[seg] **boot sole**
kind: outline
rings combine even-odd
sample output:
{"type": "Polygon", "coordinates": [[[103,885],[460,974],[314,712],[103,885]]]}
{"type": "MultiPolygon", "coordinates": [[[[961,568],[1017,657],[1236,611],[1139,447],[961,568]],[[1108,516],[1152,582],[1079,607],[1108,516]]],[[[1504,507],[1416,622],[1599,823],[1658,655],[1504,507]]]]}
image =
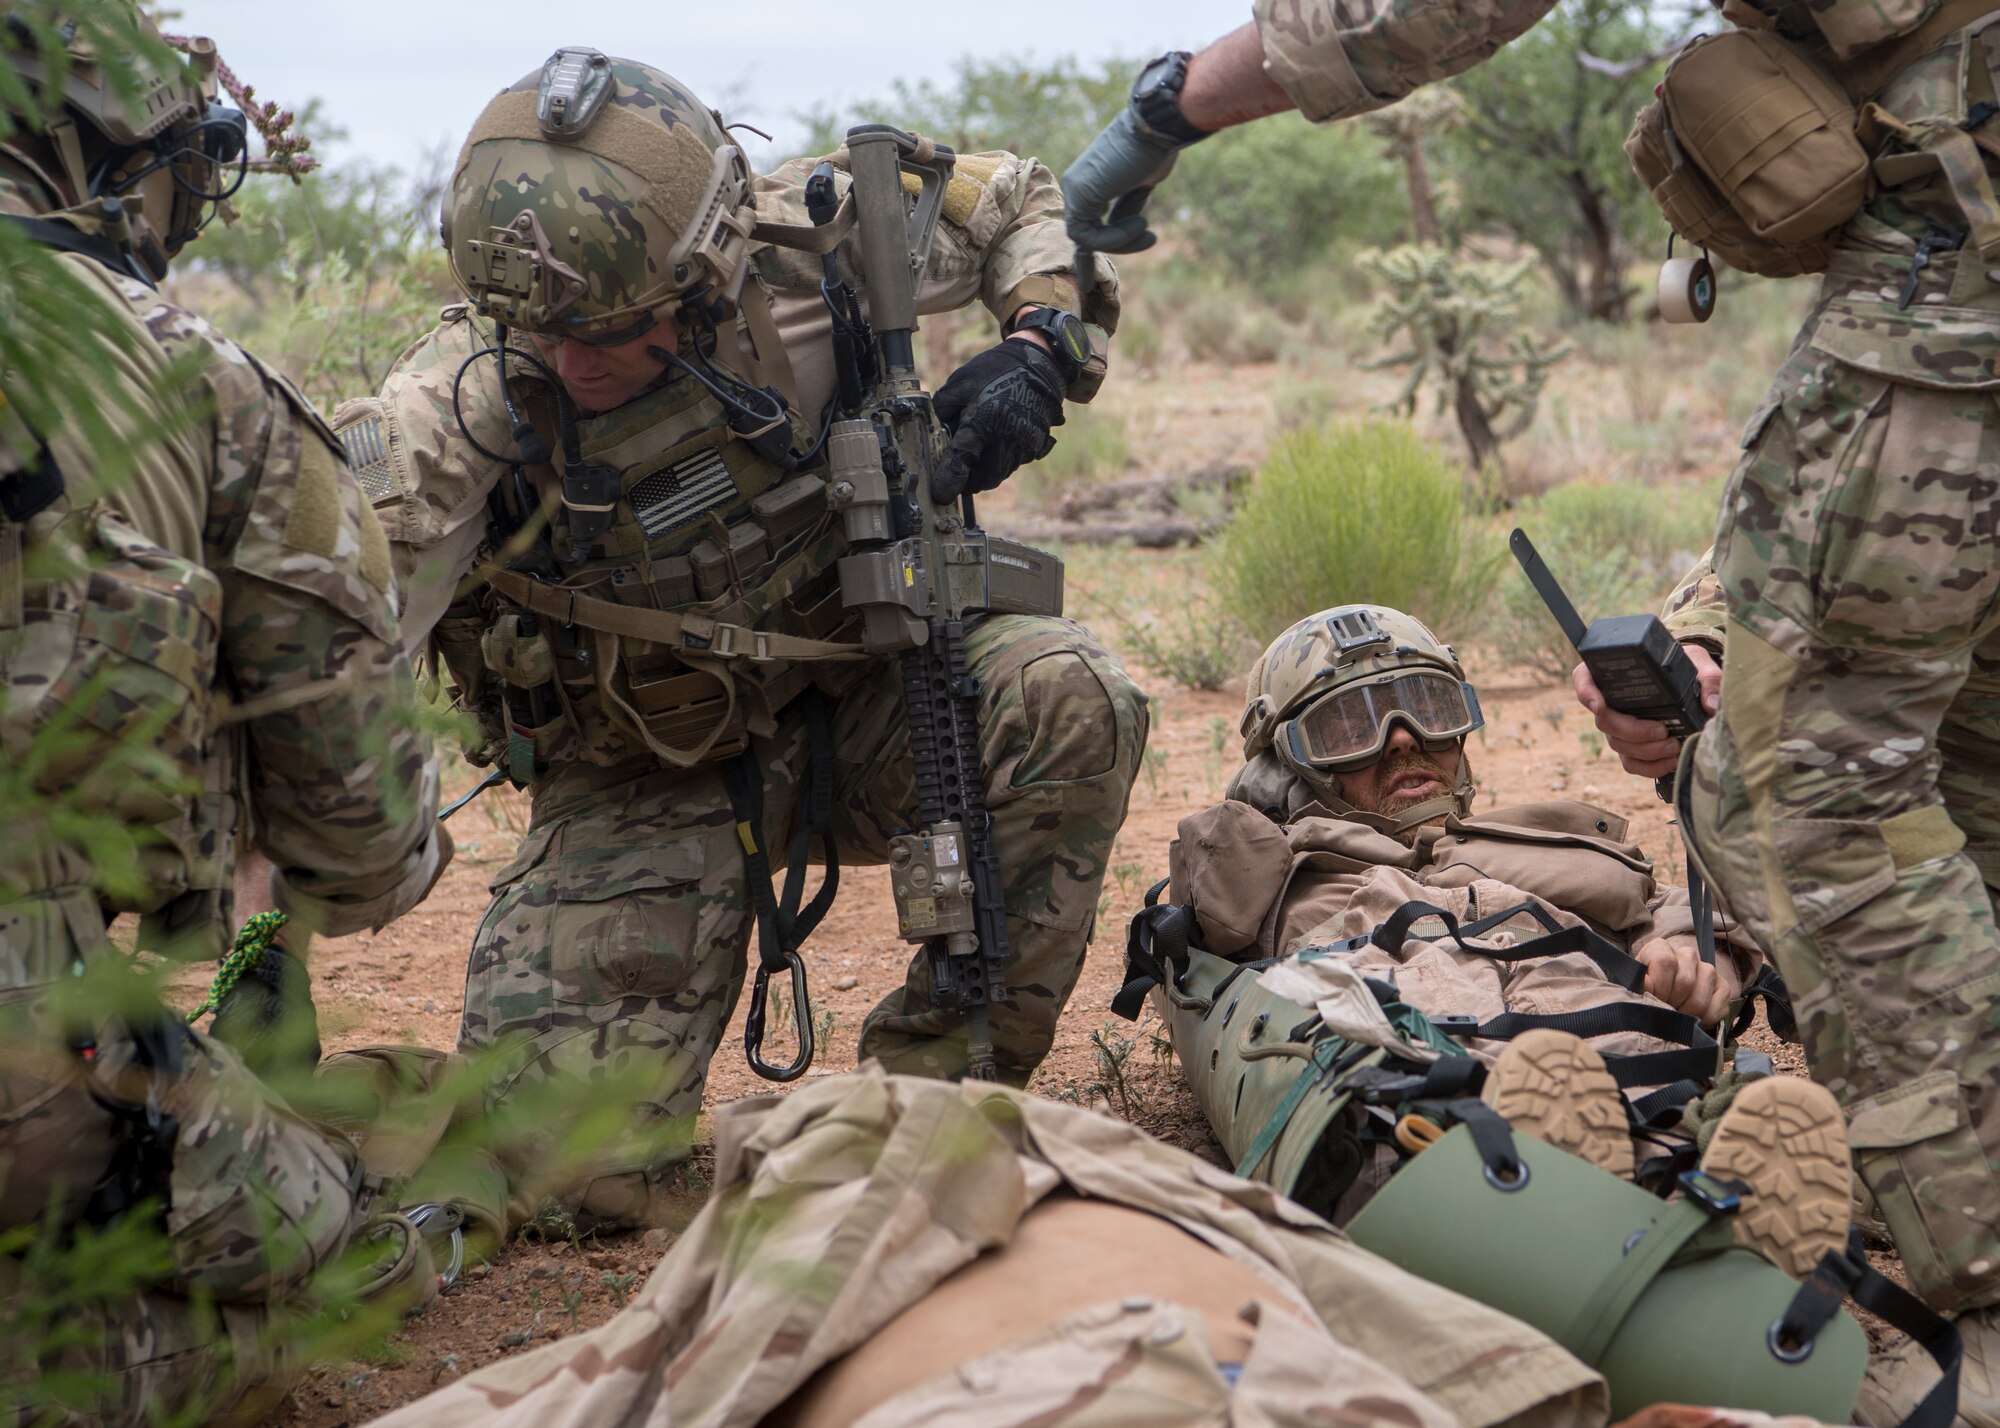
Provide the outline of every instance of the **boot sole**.
{"type": "Polygon", "coordinates": [[[1563,1032],[1537,1028],[1508,1043],[1487,1078],[1485,1100],[1518,1131],[1628,1180],[1635,1165],[1623,1095],[1600,1055],[1587,1042],[1563,1032]]]}
{"type": "Polygon", "coordinates": [[[1721,1178],[1747,1183],[1753,1190],[1731,1222],[1737,1239],[1798,1279],[1807,1277],[1826,1251],[1844,1247],[1852,1206],[1852,1177],[1844,1121],[1834,1096],[1822,1086],[1799,1077],[1773,1076],[1743,1088],[1722,1118],[1702,1159],[1702,1169],[1721,1178]]]}

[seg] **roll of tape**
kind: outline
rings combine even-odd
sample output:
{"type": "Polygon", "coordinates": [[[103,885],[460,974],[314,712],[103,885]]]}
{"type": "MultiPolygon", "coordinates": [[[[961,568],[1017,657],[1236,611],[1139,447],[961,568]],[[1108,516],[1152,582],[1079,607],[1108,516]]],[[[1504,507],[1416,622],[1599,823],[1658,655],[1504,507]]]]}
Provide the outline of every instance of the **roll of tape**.
{"type": "Polygon", "coordinates": [[[1713,314],[1716,303],[1716,282],[1713,270],[1705,258],[1670,258],[1662,265],[1657,282],[1657,303],[1663,318],[1670,323],[1699,323],[1707,321],[1713,314]]]}

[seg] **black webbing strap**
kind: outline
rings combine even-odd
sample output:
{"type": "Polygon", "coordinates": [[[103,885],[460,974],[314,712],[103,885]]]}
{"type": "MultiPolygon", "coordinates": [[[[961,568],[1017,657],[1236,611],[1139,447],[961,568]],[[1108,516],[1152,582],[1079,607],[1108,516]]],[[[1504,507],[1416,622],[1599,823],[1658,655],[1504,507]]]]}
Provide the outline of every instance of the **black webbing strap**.
{"type": "Polygon", "coordinates": [[[1424,1067],[1411,1070],[1406,1062],[1397,1066],[1375,1065],[1358,1067],[1349,1080],[1348,1088],[1356,1100],[1368,1105],[1387,1106],[1416,1102],[1454,1103],[1475,1093],[1487,1073],[1484,1064],[1470,1055],[1444,1056],[1424,1067]]]}
{"type": "MultiPolygon", "coordinates": [[[[1701,1081],[1683,1077],[1630,1102],[1630,1112],[1637,1125],[1648,1128],[1657,1128],[1664,1124],[1678,1124],[1680,1110],[1701,1095],[1703,1088],[1701,1081]]],[[[1608,1058],[1615,1065],[1615,1058],[1608,1058]]]]}
{"type": "Polygon", "coordinates": [[[1711,966],[1715,965],[1717,956],[1714,929],[1715,902],[1713,896],[1690,855],[1686,861],[1687,888],[1694,931],[1701,960],[1711,966]]]}
{"type": "Polygon", "coordinates": [[[1194,918],[1191,908],[1170,904],[1162,905],[1157,901],[1169,882],[1164,878],[1147,890],[1142,907],[1129,922],[1125,956],[1125,981],[1110,1003],[1113,1014],[1129,1021],[1137,1020],[1148,993],[1186,965],[1194,918]]]}
{"type": "Polygon", "coordinates": [[[1501,1188],[1519,1187],[1527,1170],[1516,1149],[1511,1125],[1505,1118],[1478,1099],[1465,1098],[1431,1102],[1411,1102],[1412,1107],[1445,1124],[1457,1123],[1465,1125],[1488,1176],[1501,1188]]]}
{"type": "Polygon", "coordinates": [[[745,1021],[745,1050],[751,1067],[761,1076],[781,1083],[798,1078],[810,1066],[815,1046],[805,967],[799,949],[832,905],[839,882],[838,852],[831,830],[833,771],[831,716],[821,693],[813,688],[803,698],[809,750],[805,795],[789,850],[782,897],[773,893],[771,868],[764,841],[762,773],[751,750],[724,764],[723,773],[744,855],[745,874],[756,915],[759,958],[745,1021]],[[791,974],[798,1053],[793,1062],[781,1067],[765,1062],[762,1056],[768,982],[773,973],[791,974]],[[823,864],[822,883],[810,902],[800,907],[811,839],[820,838],[823,864]]]}
{"type": "Polygon", "coordinates": [[[1606,1055],[1606,1064],[1620,1087],[1659,1086],[1684,1079],[1706,1082],[1712,1080],[1717,1069],[1718,1045],[1693,1016],[1669,1008],[1638,1003],[1612,1003],[1577,1011],[1551,1014],[1505,1013],[1480,1025],[1472,1035],[1485,1039],[1508,1040],[1534,1029],[1553,1029],[1588,1039],[1613,1033],[1632,1032],[1681,1046],[1684,1050],[1633,1055],[1606,1055]]]}
{"type": "Polygon", "coordinates": [[[803,697],[809,746],[808,776],[801,814],[789,848],[782,897],[772,890],[772,870],[764,841],[762,776],[753,752],[746,752],[724,765],[723,773],[743,850],[751,898],[756,911],[760,965],[768,972],[780,972],[826,914],[837,892],[839,873],[837,850],[831,831],[833,765],[831,727],[823,696],[814,688],[803,697]],[[819,837],[825,875],[811,902],[800,908],[811,838],[819,837]]]}
{"type": "Polygon", "coordinates": [[[1586,954],[1612,983],[1633,992],[1643,989],[1646,967],[1584,924],[1563,928],[1544,908],[1529,900],[1460,927],[1455,915],[1430,903],[1414,900],[1405,903],[1369,935],[1349,940],[1346,946],[1349,951],[1372,944],[1394,955],[1400,954],[1414,924],[1426,917],[1437,917],[1445,924],[1446,934],[1462,952],[1502,962],[1522,961],[1580,951],[1586,954]],[[1524,914],[1531,917],[1546,930],[1544,935],[1509,948],[1473,947],[1466,942],[1524,914]]]}
{"type": "Polygon", "coordinates": [[[1739,1038],[1754,1022],[1758,1001],[1763,1002],[1766,1022],[1774,1033],[1787,1043],[1798,1044],[1801,1040],[1794,1011],[1785,982],[1774,966],[1766,963],[1759,971],[1748,987],[1743,989],[1739,1009],[1730,1031],[1731,1039],[1739,1038]]]}
{"type": "Polygon", "coordinates": [[[1910,1336],[1939,1366],[1941,1377],[1898,1428],[1949,1428],[1956,1415],[1963,1345],[1957,1328],[1899,1285],[1876,1272],[1867,1262],[1865,1246],[1858,1232],[1851,1231],[1845,1250],[1827,1252],[1798,1290],[1784,1314],[1770,1329],[1773,1352],[1797,1354],[1807,1350],[1847,1298],[1910,1336]]]}
{"type": "Polygon", "coordinates": [[[12,224],[34,241],[47,247],[88,257],[121,276],[130,277],[153,290],[158,284],[144,267],[107,239],[85,233],[67,224],[44,219],[0,213],[0,219],[12,224]]]}

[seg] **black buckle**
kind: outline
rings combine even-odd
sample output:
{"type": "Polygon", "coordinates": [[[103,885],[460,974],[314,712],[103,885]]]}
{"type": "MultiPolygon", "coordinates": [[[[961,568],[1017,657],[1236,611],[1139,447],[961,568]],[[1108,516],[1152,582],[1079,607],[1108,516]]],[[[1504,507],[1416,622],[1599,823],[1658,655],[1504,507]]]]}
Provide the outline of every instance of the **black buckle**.
{"type": "Polygon", "coordinates": [[[1742,1197],[1753,1192],[1748,1185],[1739,1181],[1728,1181],[1698,1168],[1681,1173],[1676,1179],[1680,1189],[1714,1218],[1735,1214],[1741,1209],[1742,1197]]]}

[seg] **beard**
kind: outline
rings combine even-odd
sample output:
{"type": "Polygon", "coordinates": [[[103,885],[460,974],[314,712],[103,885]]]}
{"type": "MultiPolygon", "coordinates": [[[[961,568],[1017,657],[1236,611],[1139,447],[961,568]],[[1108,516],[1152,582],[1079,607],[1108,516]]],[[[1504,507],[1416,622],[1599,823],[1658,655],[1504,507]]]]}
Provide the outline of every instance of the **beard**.
{"type": "MultiPolygon", "coordinates": [[[[1426,774],[1438,781],[1442,791],[1417,789],[1379,794],[1366,806],[1350,798],[1361,811],[1396,819],[1419,805],[1455,792],[1460,786],[1471,782],[1469,760],[1461,747],[1456,772],[1449,771],[1435,756],[1420,748],[1384,758],[1377,768],[1376,789],[1390,789],[1400,778],[1412,773],[1426,774]]],[[[1453,810],[1445,810],[1417,826],[1441,825],[1453,810]]]]}

